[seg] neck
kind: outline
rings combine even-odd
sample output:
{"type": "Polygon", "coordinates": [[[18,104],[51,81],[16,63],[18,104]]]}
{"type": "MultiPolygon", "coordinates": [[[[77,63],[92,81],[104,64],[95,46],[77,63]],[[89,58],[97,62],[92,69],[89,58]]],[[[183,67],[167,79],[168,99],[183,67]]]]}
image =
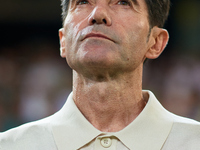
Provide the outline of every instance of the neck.
{"type": "Polygon", "coordinates": [[[91,124],[99,130],[105,132],[116,132],[121,130],[129,124],[138,116],[145,106],[145,102],[143,98],[142,91],[142,79],[138,79],[138,77],[142,77],[142,71],[136,74],[132,73],[132,74],[129,73],[118,76],[120,77],[115,77],[115,79],[109,77],[105,77],[105,80],[93,80],[86,78],[74,71],[73,98],[77,106],[82,113],[91,124]]]}

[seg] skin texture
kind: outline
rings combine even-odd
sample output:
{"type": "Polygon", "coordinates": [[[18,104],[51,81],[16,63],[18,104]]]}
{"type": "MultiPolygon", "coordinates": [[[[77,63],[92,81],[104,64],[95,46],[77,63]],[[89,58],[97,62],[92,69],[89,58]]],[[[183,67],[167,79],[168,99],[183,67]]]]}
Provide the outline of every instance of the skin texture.
{"type": "Polygon", "coordinates": [[[136,3],[132,1],[106,0],[99,0],[77,1],[70,1],[70,4],[68,14],[64,22],[63,28],[59,30],[61,56],[65,58],[70,66],[73,70],[73,98],[77,106],[89,122],[98,129],[104,132],[113,132],[120,131],[134,120],[144,108],[148,97],[149,96],[142,92],[142,77],[143,63],[146,58],[153,59],[157,58],[163,51],[168,41],[168,34],[166,30],[156,27],[150,28],[148,18],[147,7],[145,1],[141,0],[136,3]]]}

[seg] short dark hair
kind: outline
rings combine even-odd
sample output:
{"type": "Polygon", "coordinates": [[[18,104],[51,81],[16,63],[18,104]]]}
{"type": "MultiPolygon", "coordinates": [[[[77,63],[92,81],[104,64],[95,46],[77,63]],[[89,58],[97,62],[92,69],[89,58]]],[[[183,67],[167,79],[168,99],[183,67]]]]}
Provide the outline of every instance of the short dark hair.
{"type": "Polygon", "coordinates": [[[149,19],[149,23],[151,27],[157,26],[161,28],[163,27],[168,17],[170,8],[170,0],[145,0],[146,4],[147,4],[149,19]]]}
{"type": "MultiPolygon", "coordinates": [[[[159,27],[163,27],[167,19],[169,14],[170,4],[170,0],[145,0],[145,1],[147,5],[149,17],[149,23],[151,27],[157,26],[159,27]]],[[[69,0],[61,0],[62,12],[62,17],[63,23],[67,15],[69,4],[69,0]]]]}

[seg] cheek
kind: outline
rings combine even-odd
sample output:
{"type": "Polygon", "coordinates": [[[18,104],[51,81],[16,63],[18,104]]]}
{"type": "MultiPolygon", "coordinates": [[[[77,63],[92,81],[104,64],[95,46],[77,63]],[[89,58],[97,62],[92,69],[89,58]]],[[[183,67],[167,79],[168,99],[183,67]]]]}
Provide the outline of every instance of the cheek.
{"type": "Polygon", "coordinates": [[[129,43],[133,43],[134,48],[136,48],[135,51],[146,51],[146,47],[148,39],[149,29],[148,25],[147,25],[143,22],[140,23],[135,26],[135,29],[132,29],[130,33],[129,31],[130,37],[129,35],[131,42],[129,43]]]}
{"type": "Polygon", "coordinates": [[[123,59],[129,61],[140,62],[142,61],[145,54],[147,50],[147,45],[148,31],[149,33],[148,26],[144,24],[146,23],[140,23],[136,24],[132,24],[132,27],[130,24],[123,28],[122,33],[126,33],[126,35],[124,34],[122,38],[124,38],[123,42],[123,46],[126,48],[123,50],[127,52],[125,53],[123,53],[123,59]]]}
{"type": "Polygon", "coordinates": [[[126,17],[124,17],[120,16],[121,19],[118,18],[116,23],[117,25],[117,29],[120,29],[120,34],[121,34],[125,37],[122,37],[124,41],[125,40],[127,42],[131,40],[136,42],[137,41],[139,42],[146,41],[146,39],[148,35],[149,26],[148,24],[148,20],[143,17],[145,16],[136,16],[135,14],[133,18],[133,15],[126,15],[126,17]]]}
{"type": "Polygon", "coordinates": [[[72,41],[69,43],[73,42],[73,43],[77,41],[79,36],[80,31],[84,29],[87,25],[87,17],[83,17],[87,15],[85,14],[80,15],[78,12],[78,14],[72,13],[74,14],[70,14],[69,17],[66,18],[64,28],[65,28],[66,38],[67,39],[69,40],[67,41],[72,41]]]}
{"type": "Polygon", "coordinates": [[[75,43],[74,43],[76,38],[76,34],[77,35],[79,30],[78,27],[78,26],[74,20],[70,18],[69,21],[67,17],[65,23],[64,27],[65,33],[64,37],[65,35],[65,40],[66,50],[67,52],[71,51],[72,48],[75,43]]]}
{"type": "Polygon", "coordinates": [[[75,14],[72,18],[70,15],[66,18],[64,26],[65,34],[65,41],[66,55],[66,59],[70,67],[74,68],[73,64],[75,63],[73,63],[76,59],[76,55],[79,45],[78,39],[80,31],[84,28],[85,20],[81,19],[83,18],[77,17],[75,14]]]}

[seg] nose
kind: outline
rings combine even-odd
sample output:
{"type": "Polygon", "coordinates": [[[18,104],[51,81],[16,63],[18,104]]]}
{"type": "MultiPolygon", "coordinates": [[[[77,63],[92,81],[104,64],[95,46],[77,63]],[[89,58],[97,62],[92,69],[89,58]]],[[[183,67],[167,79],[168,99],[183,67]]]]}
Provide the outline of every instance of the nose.
{"type": "Polygon", "coordinates": [[[108,9],[102,6],[96,6],[91,13],[91,14],[88,20],[89,24],[89,25],[98,24],[104,24],[108,26],[110,26],[112,23],[111,18],[108,13],[108,9]]]}

